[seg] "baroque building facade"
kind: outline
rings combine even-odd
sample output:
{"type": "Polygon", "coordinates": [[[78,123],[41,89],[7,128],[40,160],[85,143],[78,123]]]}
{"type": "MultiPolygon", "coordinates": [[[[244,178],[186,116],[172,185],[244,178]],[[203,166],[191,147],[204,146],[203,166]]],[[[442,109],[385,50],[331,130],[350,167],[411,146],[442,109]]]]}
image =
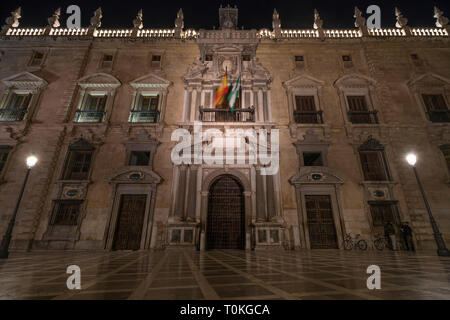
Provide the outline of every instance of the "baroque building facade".
{"type": "MultiPolygon", "coordinates": [[[[257,249],[295,249],[342,248],[345,234],[359,234],[370,243],[389,221],[409,221],[414,233],[414,241],[418,249],[436,248],[431,226],[412,170],[405,160],[405,155],[413,150],[418,156],[418,168],[436,220],[447,243],[450,238],[450,54],[447,20],[435,7],[436,28],[411,28],[399,13],[395,29],[368,29],[360,11],[355,7],[355,29],[324,29],[318,12],[314,12],[314,28],[306,30],[283,30],[278,12],[273,13],[272,30],[238,29],[238,8],[220,7],[219,12],[220,29],[184,29],[183,11],[179,11],[172,29],[143,29],[143,12],[139,12],[131,29],[101,29],[102,9],[95,11],[88,28],[68,29],[60,27],[58,10],[50,19],[46,28],[19,28],[20,10],[14,11],[1,31],[0,42],[0,208],[0,235],[5,232],[23,181],[26,156],[33,152],[40,160],[32,171],[17,217],[10,250],[84,249],[95,250],[141,250],[179,248],[203,250],[216,248],[257,249]],[[225,134],[228,129],[279,131],[279,171],[273,175],[263,175],[264,164],[228,162],[224,164],[188,163],[174,164],[170,156],[176,143],[171,134],[178,128],[194,134],[194,124],[202,124],[202,130],[215,129],[225,134]],[[230,84],[241,76],[240,96],[234,111],[214,108],[213,98],[226,70],[230,84]]],[[[200,142],[199,149],[209,148],[206,142],[200,142]]],[[[253,146],[245,139],[246,150],[253,146]]]]}

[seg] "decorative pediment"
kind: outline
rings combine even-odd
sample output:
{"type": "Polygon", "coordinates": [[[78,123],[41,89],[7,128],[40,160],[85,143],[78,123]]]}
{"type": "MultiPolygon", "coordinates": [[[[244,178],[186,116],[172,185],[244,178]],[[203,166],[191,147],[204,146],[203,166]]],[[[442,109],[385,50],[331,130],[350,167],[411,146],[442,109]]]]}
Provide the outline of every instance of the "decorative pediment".
{"type": "Polygon", "coordinates": [[[283,81],[283,85],[286,89],[295,88],[313,88],[322,86],[325,82],[306,74],[302,74],[284,82],[283,81]]]}
{"type": "Polygon", "coordinates": [[[121,84],[119,80],[113,76],[109,74],[103,73],[96,73],[94,74],[88,75],[78,80],[78,84],[83,88],[112,88],[114,89],[120,86],[121,84]]]}
{"type": "Polygon", "coordinates": [[[31,73],[27,72],[23,72],[9,77],[2,80],[3,83],[6,87],[14,89],[27,89],[29,90],[40,89],[44,87],[48,84],[45,80],[31,73]]]}
{"type": "Polygon", "coordinates": [[[301,167],[297,175],[294,176],[289,179],[289,182],[294,185],[309,184],[343,184],[344,180],[336,173],[328,167],[314,167],[308,166],[306,167],[301,167]]]}
{"type": "Polygon", "coordinates": [[[384,150],[384,146],[377,140],[375,139],[370,135],[367,139],[358,149],[360,151],[367,151],[384,150]]]}
{"type": "Polygon", "coordinates": [[[74,142],[75,143],[70,144],[69,149],[72,150],[94,150],[95,148],[95,146],[94,146],[86,140],[82,138],[81,138],[74,142]]]}
{"type": "Polygon", "coordinates": [[[150,88],[159,89],[164,88],[164,89],[168,87],[172,84],[172,82],[157,75],[152,73],[145,75],[134,80],[130,82],[130,86],[131,86],[136,89],[141,88],[150,88]]]}
{"type": "Polygon", "coordinates": [[[375,80],[371,79],[371,78],[364,75],[358,74],[350,74],[341,77],[334,82],[334,86],[338,88],[358,88],[365,87],[376,84],[375,80]]]}
{"type": "Polygon", "coordinates": [[[409,80],[406,84],[410,87],[418,86],[421,87],[438,87],[447,86],[450,84],[450,80],[446,78],[433,73],[428,73],[417,76],[409,80]]]}
{"type": "Polygon", "coordinates": [[[136,166],[127,166],[114,173],[109,179],[110,183],[114,184],[123,183],[151,184],[158,184],[162,181],[161,177],[148,167],[136,166]]]}

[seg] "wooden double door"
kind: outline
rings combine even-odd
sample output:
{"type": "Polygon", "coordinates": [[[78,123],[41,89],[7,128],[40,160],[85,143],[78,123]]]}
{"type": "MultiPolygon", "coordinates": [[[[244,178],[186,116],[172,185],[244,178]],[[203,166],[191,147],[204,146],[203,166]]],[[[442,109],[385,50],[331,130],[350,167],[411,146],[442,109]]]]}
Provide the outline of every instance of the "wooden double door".
{"type": "Polygon", "coordinates": [[[145,212],[147,195],[139,195],[127,194],[121,196],[119,211],[113,244],[113,250],[139,250],[140,248],[145,212]]]}
{"type": "Polygon", "coordinates": [[[311,249],[337,249],[338,247],[336,230],[333,215],[330,196],[326,195],[306,195],[305,197],[307,216],[307,220],[310,244],[311,249]]]}
{"type": "Polygon", "coordinates": [[[210,189],[208,205],[207,228],[207,249],[244,249],[245,243],[245,208],[242,185],[233,177],[229,175],[224,175],[214,182],[210,189]]]}

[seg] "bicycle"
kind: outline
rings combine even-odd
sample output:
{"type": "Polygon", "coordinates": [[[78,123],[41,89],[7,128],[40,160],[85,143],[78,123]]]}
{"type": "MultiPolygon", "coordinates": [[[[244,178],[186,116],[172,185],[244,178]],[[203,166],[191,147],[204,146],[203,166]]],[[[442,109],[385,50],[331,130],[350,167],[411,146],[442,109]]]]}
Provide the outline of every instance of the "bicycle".
{"type": "Polygon", "coordinates": [[[351,234],[347,234],[344,240],[344,249],[346,250],[350,250],[358,248],[359,249],[364,251],[367,250],[367,242],[364,240],[360,238],[360,234],[356,234],[355,237],[356,238],[352,238],[351,234]]]}
{"type": "Polygon", "coordinates": [[[387,247],[386,239],[385,238],[381,233],[377,233],[373,242],[375,248],[380,251],[387,247]]]}

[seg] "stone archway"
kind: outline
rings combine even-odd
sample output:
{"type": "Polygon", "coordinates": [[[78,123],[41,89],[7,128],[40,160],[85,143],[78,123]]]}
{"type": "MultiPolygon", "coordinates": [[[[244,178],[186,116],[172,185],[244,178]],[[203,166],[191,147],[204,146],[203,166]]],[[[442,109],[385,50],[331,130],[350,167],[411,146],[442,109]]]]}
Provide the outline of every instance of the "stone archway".
{"type": "Polygon", "coordinates": [[[217,177],[212,184],[209,190],[207,220],[206,230],[207,242],[207,249],[245,249],[245,204],[242,185],[235,177],[226,174],[217,177]]]}
{"type": "Polygon", "coordinates": [[[204,250],[207,249],[208,216],[210,193],[210,191],[214,189],[215,183],[225,176],[231,179],[240,186],[240,194],[243,200],[243,232],[242,230],[243,242],[241,248],[245,248],[247,250],[251,250],[251,236],[252,232],[251,223],[252,219],[251,200],[252,191],[249,177],[241,171],[233,169],[217,169],[210,172],[204,177],[202,182],[201,203],[200,243],[200,250],[204,250]]]}

